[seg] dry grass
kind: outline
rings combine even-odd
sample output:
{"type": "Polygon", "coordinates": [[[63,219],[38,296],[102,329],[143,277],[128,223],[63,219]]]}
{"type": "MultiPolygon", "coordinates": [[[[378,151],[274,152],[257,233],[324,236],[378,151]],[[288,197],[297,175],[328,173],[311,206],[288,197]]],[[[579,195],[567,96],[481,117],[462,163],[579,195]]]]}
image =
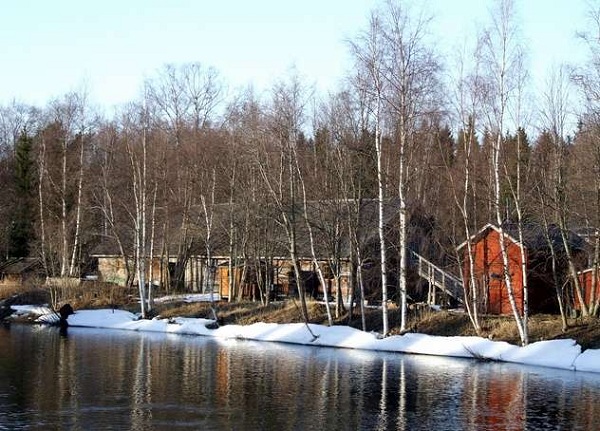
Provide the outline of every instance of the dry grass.
{"type": "MultiPolygon", "coordinates": [[[[301,311],[297,302],[291,300],[283,302],[274,302],[264,306],[258,302],[250,302],[230,303],[222,301],[214,303],[214,307],[219,319],[222,324],[239,324],[246,325],[259,322],[275,323],[294,322],[298,322],[302,321],[301,311]]],[[[169,304],[159,304],[156,308],[156,313],[165,318],[179,316],[183,316],[205,318],[212,318],[211,303],[192,303],[188,304],[176,303],[169,304]]],[[[321,304],[310,302],[307,304],[310,316],[315,318],[310,320],[316,323],[322,323],[323,307],[321,304]]]]}
{"type": "Polygon", "coordinates": [[[123,287],[117,286],[111,284],[96,282],[84,282],[76,286],[68,289],[59,300],[61,304],[69,302],[74,309],[88,309],[112,307],[116,307],[125,308],[135,306],[136,300],[135,292],[129,290],[123,287]]]}
{"type": "MultiPolygon", "coordinates": [[[[0,285],[0,298],[8,298],[16,295],[23,292],[24,288],[19,285],[14,285],[8,284],[6,285],[0,285]]],[[[28,289],[27,286],[25,289],[29,290],[28,289]]]]}
{"type": "Polygon", "coordinates": [[[8,288],[0,290],[0,300],[5,300],[6,305],[44,304],[49,302],[49,292],[45,289],[30,287],[19,287],[10,289],[8,288]]]}
{"type": "Polygon", "coordinates": [[[135,301],[133,293],[122,287],[104,283],[94,282],[85,282],[76,286],[64,287],[15,287],[12,289],[2,289],[0,292],[0,301],[4,300],[7,305],[32,304],[46,304],[53,305],[58,307],[63,304],[68,302],[76,309],[90,309],[97,308],[114,307],[118,306],[123,308],[135,301]],[[55,304],[50,304],[54,300],[55,304]]]}

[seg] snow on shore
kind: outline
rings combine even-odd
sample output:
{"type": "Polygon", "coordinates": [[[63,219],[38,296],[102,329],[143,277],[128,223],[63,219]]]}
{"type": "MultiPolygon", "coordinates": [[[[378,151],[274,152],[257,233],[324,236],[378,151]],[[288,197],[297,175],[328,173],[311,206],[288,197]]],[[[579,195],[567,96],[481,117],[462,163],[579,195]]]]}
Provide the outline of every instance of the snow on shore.
{"type": "MultiPolygon", "coordinates": [[[[75,327],[87,327],[193,335],[211,336],[226,339],[241,339],[343,348],[483,359],[579,371],[600,373],[600,350],[584,350],[572,339],[541,341],[522,347],[512,345],[506,342],[492,341],[485,338],[461,336],[447,337],[410,333],[400,336],[381,338],[378,334],[365,332],[345,326],[330,327],[321,325],[296,323],[287,324],[257,323],[250,325],[227,325],[213,329],[215,321],[209,319],[195,318],[183,318],[140,320],[137,315],[126,311],[108,309],[104,310],[80,310],[68,318],[69,325],[75,327]]],[[[41,314],[37,321],[47,323],[57,319],[56,314],[42,307],[13,306],[17,314],[41,314]]]]}

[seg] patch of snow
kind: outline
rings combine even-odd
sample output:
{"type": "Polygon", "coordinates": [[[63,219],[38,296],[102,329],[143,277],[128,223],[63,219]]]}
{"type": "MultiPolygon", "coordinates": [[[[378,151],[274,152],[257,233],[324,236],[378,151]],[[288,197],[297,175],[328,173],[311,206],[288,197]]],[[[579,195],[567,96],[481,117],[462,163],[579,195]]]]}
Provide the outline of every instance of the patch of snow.
{"type": "MultiPolygon", "coordinates": [[[[175,295],[170,295],[164,296],[154,299],[154,302],[159,303],[171,302],[180,301],[188,303],[201,302],[211,302],[211,293],[205,293],[203,294],[197,294],[175,295]]],[[[213,293],[212,296],[212,301],[220,301],[220,295],[213,293]]]]}
{"type": "MultiPolygon", "coordinates": [[[[480,337],[446,337],[412,333],[382,338],[379,334],[366,332],[345,326],[335,326],[331,327],[313,324],[293,323],[289,324],[259,323],[248,325],[227,325],[212,329],[208,328],[216,323],[211,319],[175,317],[167,319],[157,318],[150,320],[139,319],[138,315],[122,310],[106,309],[102,310],[79,310],[68,318],[69,326],[116,329],[194,335],[210,336],[225,340],[240,339],[355,349],[483,359],[571,370],[600,373],[600,349],[582,351],[581,347],[572,339],[541,341],[521,347],[480,337]]],[[[13,306],[17,313],[23,314],[27,312],[43,315],[57,315],[47,307],[13,306]]]]}
{"type": "Polygon", "coordinates": [[[48,306],[30,305],[11,305],[10,308],[16,311],[12,314],[16,316],[30,315],[34,315],[38,316],[50,314],[55,314],[48,306]]]}
{"type": "Polygon", "coordinates": [[[582,352],[574,361],[573,368],[578,371],[600,372],[600,349],[589,349],[582,352]]]}

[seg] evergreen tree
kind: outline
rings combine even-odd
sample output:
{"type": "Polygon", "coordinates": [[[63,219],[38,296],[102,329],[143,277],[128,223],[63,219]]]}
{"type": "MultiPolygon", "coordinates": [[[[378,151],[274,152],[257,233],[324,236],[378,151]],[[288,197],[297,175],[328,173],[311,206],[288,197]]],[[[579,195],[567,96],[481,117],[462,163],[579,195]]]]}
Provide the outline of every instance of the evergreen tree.
{"type": "Polygon", "coordinates": [[[26,131],[23,131],[15,145],[14,183],[15,191],[15,202],[12,212],[11,223],[9,233],[9,256],[14,257],[24,257],[28,255],[30,250],[30,245],[33,238],[33,217],[34,213],[33,202],[34,177],[33,146],[33,141],[26,131]]]}

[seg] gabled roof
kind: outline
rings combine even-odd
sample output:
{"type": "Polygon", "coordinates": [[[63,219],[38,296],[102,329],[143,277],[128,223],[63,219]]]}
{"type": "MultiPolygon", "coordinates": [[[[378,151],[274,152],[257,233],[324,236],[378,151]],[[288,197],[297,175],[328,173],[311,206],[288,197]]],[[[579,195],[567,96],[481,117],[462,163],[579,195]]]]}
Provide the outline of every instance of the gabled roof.
{"type": "MultiPolygon", "coordinates": [[[[549,239],[556,251],[564,251],[564,244],[561,231],[559,227],[553,224],[549,225],[547,230],[541,225],[537,223],[529,222],[523,224],[523,242],[526,249],[533,250],[540,250],[549,248],[548,243],[549,239]]],[[[571,250],[586,250],[586,243],[584,239],[572,231],[567,231],[567,241],[571,250]]],[[[520,240],[516,239],[519,235],[518,226],[516,223],[504,223],[502,229],[504,236],[515,244],[520,244],[520,240]]],[[[500,228],[494,224],[488,223],[479,231],[470,238],[471,243],[476,242],[487,235],[492,229],[500,234],[500,228]]],[[[468,243],[465,241],[457,247],[457,251],[461,249],[468,243]]]]}
{"type": "MultiPolygon", "coordinates": [[[[349,217],[358,217],[359,231],[359,242],[364,243],[377,236],[378,202],[372,198],[361,200],[324,200],[307,202],[307,207],[313,232],[317,254],[325,256],[330,254],[330,241],[334,236],[335,220],[337,216],[343,225],[349,217]]],[[[284,256],[289,254],[287,237],[281,223],[281,210],[273,207],[260,208],[259,217],[268,228],[269,239],[271,243],[270,250],[273,256],[284,256]]],[[[227,204],[216,204],[213,208],[213,227],[211,233],[212,256],[228,256],[228,233],[231,207],[227,204]]],[[[288,215],[294,214],[296,218],[296,243],[298,257],[306,257],[311,256],[308,230],[304,218],[303,204],[297,203],[284,208],[288,215]]],[[[204,243],[206,234],[203,211],[200,206],[195,206],[191,208],[189,229],[188,233],[193,240],[190,252],[193,255],[205,255],[204,243]]],[[[119,252],[115,238],[111,236],[103,236],[90,254],[94,256],[118,256],[119,252]]],[[[175,214],[175,219],[170,221],[166,239],[170,243],[163,246],[170,247],[170,254],[176,253],[178,244],[181,240],[181,219],[179,214],[175,214]]],[[[391,227],[396,221],[400,203],[393,198],[384,203],[384,225],[391,227]]],[[[350,256],[352,244],[344,226],[342,226],[338,246],[340,257],[350,256]]],[[[123,240],[126,253],[132,254],[132,232],[124,230],[123,240]]],[[[238,214],[245,214],[245,208],[234,203],[233,211],[238,214]]],[[[155,254],[158,255],[164,244],[157,243],[162,239],[161,234],[157,234],[160,238],[155,245],[155,254]]]]}
{"type": "MultiPolygon", "coordinates": [[[[459,250],[466,246],[468,242],[475,243],[481,239],[488,235],[491,230],[495,231],[500,234],[501,232],[500,228],[493,224],[489,223],[484,226],[476,233],[467,240],[457,246],[456,249],[459,250]]],[[[505,237],[514,243],[517,244],[521,243],[503,228],[503,233],[505,237]]]]}

